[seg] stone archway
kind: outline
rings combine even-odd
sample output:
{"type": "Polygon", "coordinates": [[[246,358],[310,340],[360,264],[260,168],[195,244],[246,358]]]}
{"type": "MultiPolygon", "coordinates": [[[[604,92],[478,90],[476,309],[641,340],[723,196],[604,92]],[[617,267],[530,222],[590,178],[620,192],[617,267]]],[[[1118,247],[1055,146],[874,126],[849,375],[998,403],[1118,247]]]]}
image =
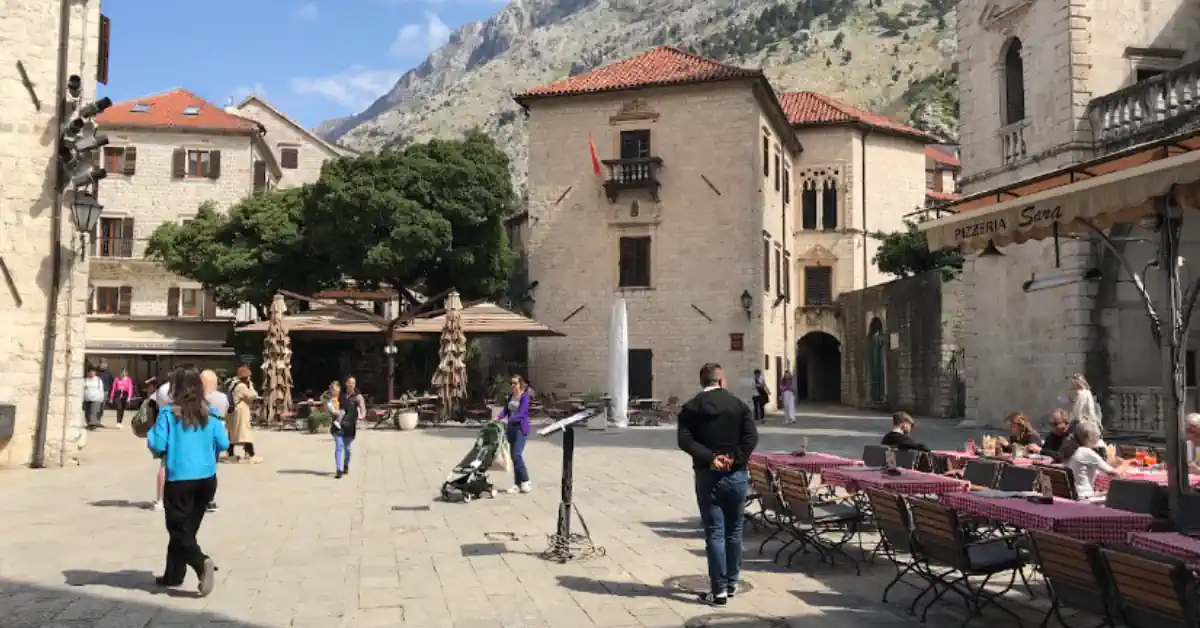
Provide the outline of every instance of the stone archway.
{"type": "Polygon", "coordinates": [[[797,343],[796,369],[797,401],[841,403],[841,344],[835,336],[825,332],[811,332],[804,335],[797,343]]]}
{"type": "Polygon", "coordinates": [[[873,403],[883,403],[886,399],[886,346],[887,340],[882,321],[876,317],[871,320],[868,328],[867,357],[867,367],[869,400],[873,403]]]}

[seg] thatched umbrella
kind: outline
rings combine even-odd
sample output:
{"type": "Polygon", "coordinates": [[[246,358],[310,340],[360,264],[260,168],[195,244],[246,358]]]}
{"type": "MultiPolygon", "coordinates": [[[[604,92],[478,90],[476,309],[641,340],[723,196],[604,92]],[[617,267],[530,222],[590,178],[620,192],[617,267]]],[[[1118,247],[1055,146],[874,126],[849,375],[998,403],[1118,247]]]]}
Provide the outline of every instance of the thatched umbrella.
{"type": "Polygon", "coordinates": [[[439,356],[439,365],[432,379],[432,386],[440,398],[442,418],[444,420],[461,416],[461,404],[467,393],[467,369],[466,364],[467,340],[462,326],[461,317],[462,304],[459,295],[456,291],[451,291],[446,300],[445,313],[445,323],[440,337],[439,356]]]}
{"type": "Polygon", "coordinates": [[[293,407],[292,396],[292,386],[290,338],[284,324],[287,309],[283,295],[276,295],[270,307],[267,330],[264,339],[263,362],[264,381],[263,390],[267,424],[272,424],[282,419],[283,413],[291,411],[293,407]]]}

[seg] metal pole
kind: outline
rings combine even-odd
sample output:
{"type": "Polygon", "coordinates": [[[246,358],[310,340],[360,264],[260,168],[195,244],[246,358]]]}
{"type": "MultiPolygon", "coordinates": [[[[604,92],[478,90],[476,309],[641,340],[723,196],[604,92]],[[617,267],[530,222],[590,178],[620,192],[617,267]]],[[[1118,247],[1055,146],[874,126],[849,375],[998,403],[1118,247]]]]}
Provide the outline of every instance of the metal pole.
{"type": "Polygon", "coordinates": [[[557,535],[564,544],[564,548],[569,547],[571,535],[570,529],[571,525],[573,478],[574,426],[567,426],[563,431],[563,445],[561,492],[561,500],[558,514],[557,535]]]}
{"type": "Polygon", "coordinates": [[[1181,315],[1182,308],[1177,247],[1181,233],[1181,221],[1170,201],[1169,195],[1155,199],[1155,210],[1161,224],[1158,262],[1167,314],[1162,336],[1161,355],[1163,405],[1169,469],[1168,476],[1168,503],[1171,520],[1178,529],[1183,526],[1182,509],[1181,504],[1184,490],[1189,486],[1188,469],[1185,451],[1186,436],[1183,418],[1185,411],[1184,371],[1182,362],[1181,315]]]}

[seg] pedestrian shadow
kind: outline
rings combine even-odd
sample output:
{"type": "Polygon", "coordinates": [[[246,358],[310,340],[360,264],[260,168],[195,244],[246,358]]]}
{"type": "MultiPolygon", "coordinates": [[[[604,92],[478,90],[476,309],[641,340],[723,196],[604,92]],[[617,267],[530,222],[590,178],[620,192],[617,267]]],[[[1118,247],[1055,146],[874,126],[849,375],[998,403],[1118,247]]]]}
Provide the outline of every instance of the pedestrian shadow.
{"type": "Polygon", "coordinates": [[[671,529],[651,528],[651,531],[660,536],[665,538],[680,539],[704,539],[704,531],[698,528],[690,529],[671,529]]]}
{"type": "Polygon", "coordinates": [[[87,503],[90,505],[96,507],[128,508],[139,509],[149,509],[153,506],[153,502],[149,501],[113,500],[98,500],[87,503]]]}
{"type": "Polygon", "coordinates": [[[586,593],[598,595],[608,595],[627,598],[648,597],[663,599],[667,598],[679,602],[701,604],[697,596],[688,592],[675,587],[653,585],[637,582],[627,582],[611,581],[575,576],[561,575],[557,577],[559,586],[578,593],[586,593]]]}
{"type": "Polygon", "coordinates": [[[431,506],[427,505],[411,506],[398,506],[391,506],[391,510],[395,512],[422,512],[431,510],[431,506]]]}
{"type": "Polygon", "coordinates": [[[0,625],[7,627],[32,626],[141,626],[151,623],[156,626],[173,626],[199,628],[267,628],[267,624],[247,621],[215,612],[176,608],[165,608],[156,602],[116,599],[82,589],[68,589],[23,582],[3,577],[0,581],[0,590],[3,594],[0,604],[0,625]]]}
{"type": "Polygon", "coordinates": [[[331,477],[335,475],[334,472],[320,471],[309,469],[281,469],[276,471],[277,474],[290,475],[306,475],[320,477],[331,477]]]}
{"type": "Polygon", "coordinates": [[[701,530],[703,525],[700,517],[687,517],[668,521],[643,521],[642,524],[654,530],[686,530],[690,531],[701,530]]]}
{"type": "Polygon", "coordinates": [[[161,587],[155,584],[155,577],[152,572],[141,570],[123,570],[112,572],[102,572],[93,570],[80,569],[62,571],[65,580],[65,584],[72,587],[84,587],[99,586],[120,589],[142,591],[153,594],[163,594],[172,597],[199,597],[198,592],[182,590],[177,588],[161,587]]]}

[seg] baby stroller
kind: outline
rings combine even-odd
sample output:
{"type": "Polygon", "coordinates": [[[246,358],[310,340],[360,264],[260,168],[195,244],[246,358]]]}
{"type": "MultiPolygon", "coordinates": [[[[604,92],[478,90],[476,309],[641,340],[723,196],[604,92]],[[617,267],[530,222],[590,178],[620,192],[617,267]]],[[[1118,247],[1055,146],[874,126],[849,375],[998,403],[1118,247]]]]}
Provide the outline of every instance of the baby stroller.
{"type": "Polygon", "coordinates": [[[465,503],[480,497],[485,493],[494,498],[498,494],[487,474],[499,447],[504,441],[504,424],[498,421],[489,421],[480,430],[471,450],[454,469],[442,486],[441,493],[443,500],[450,501],[457,496],[465,503]]]}

